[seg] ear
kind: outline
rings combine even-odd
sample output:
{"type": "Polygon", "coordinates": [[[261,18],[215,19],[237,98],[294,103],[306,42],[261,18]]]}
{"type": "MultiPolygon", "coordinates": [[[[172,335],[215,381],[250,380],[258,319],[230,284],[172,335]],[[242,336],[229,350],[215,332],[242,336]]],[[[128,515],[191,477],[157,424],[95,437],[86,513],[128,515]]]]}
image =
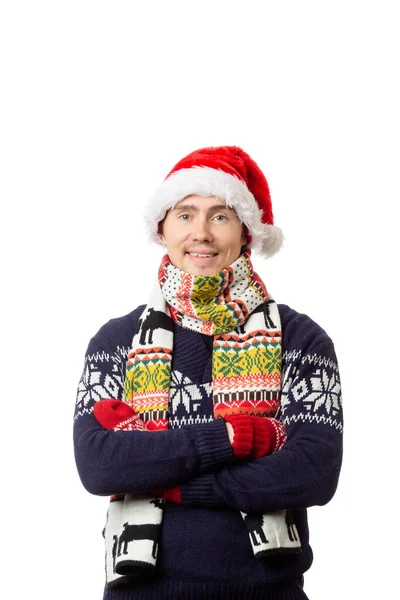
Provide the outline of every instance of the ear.
{"type": "Polygon", "coordinates": [[[160,221],[158,224],[158,233],[159,239],[166,247],[165,237],[164,239],[163,232],[163,222],[165,221],[160,221]]]}
{"type": "Polygon", "coordinates": [[[247,232],[247,228],[243,223],[242,228],[242,230],[241,245],[244,246],[248,245],[249,241],[248,230],[247,232]]]}

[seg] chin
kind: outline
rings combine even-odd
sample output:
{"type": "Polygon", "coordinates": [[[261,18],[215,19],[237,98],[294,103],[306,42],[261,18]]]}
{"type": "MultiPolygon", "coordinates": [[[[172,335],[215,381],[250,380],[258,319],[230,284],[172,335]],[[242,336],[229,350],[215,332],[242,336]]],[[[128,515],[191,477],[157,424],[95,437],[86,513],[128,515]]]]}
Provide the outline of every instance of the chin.
{"type": "Polygon", "coordinates": [[[204,267],[196,265],[190,264],[184,264],[182,268],[183,271],[192,275],[208,276],[213,275],[218,272],[218,267],[216,268],[212,266],[204,266],[204,267]]]}
{"type": "Polygon", "coordinates": [[[201,268],[197,268],[190,266],[192,267],[183,268],[182,270],[192,275],[207,276],[213,275],[217,272],[213,269],[201,268]]]}
{"type": "Polygon", "coordinates": [[[217,272],[218,274],[219,269],[216,270],[212,269],[205,269],[200,271],[200,270],[192,274],[203,276],[211,276],[216,274],[217,272]]]}

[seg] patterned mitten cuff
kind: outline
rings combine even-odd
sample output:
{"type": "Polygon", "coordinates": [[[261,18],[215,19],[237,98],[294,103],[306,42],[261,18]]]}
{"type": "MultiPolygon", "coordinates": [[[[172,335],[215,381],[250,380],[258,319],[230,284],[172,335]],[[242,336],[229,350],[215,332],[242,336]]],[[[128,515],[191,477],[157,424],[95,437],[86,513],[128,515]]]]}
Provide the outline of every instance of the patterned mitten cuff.
{"type": "Polygon", "coordinates": [[[105,399],[96,402],[94,406],[94,415],[97,420],[105,429],[124,430],[147,430],[146,426],[141,419],[128,404],[120,400],[110,399],[105,399]]]}
{"type": "Polygon", "coordinates": [[[248,457],[252,449],[254,435],[251,421],[251,417],[245,414],[235,414],[224,416],[224,420],[232,425],[234,435],[232,445],[232,447],[235,457],[239,459],[244,459],[248,457]]]}
{"type": "Polygon", "coordinates": [[[251,421],[253,429],[253,443],[251,451],[251,458],[256,459],[273,453],[282,448],[286,442],[287,436],[285,426],[279,421],[272,418],[252,416],[251,421]]]}

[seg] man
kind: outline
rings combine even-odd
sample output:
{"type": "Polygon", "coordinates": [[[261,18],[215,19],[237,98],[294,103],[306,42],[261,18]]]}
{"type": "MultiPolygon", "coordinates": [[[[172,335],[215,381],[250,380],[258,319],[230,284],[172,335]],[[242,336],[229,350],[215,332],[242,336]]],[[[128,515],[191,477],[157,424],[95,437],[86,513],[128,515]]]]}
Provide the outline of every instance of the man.
{"type": "Polygon", "coordinates": [[[304,599],[303,574],[313,563],[309,544],[306,507],[328,503],[336,490],[342,458],[342,415],[339,374],[332,341],[314,321],[286,306],[276,304],[250,263],[251,248],[268,258],[282,245],[282,233],[274,224],[268,184],[257,164],[239,147],[204,148],[188,155],[173,168],[148,205],[146,220],[153,238],[168,248],[159,268],[158,280],[146,304],[124,317],[107,322],[89,344],[76,404],[74,432],[76,461],[83,484],[92,494],[111,495],[104,536],[106,544],[106,585],[104,598],[111,600],[152,599],[304,599]]]}

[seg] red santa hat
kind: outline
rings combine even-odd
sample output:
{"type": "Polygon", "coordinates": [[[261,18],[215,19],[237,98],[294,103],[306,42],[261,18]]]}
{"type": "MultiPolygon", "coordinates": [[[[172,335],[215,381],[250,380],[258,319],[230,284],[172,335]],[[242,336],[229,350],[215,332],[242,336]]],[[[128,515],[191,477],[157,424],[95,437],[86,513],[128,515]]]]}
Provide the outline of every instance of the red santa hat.
{"type": "Polygon", "coordinates": [[[252,248],[264,257],[271,257],[281,248],[283,241],[282,231],[275,226],[268,183],[263,173],[251,157],[240,148],[235,146],[222,146],[199,149],[189,154],[176,164],[156,191],[148,204],[145,217],[152,239],[162,243],[159,231],[159,223],[164,219],[166,212],[184,198],[190,195],[215,196],[225,201],[228,206],[234,209],[242,222],[246,227],[250,237],[248,247],[252,248]]]}

